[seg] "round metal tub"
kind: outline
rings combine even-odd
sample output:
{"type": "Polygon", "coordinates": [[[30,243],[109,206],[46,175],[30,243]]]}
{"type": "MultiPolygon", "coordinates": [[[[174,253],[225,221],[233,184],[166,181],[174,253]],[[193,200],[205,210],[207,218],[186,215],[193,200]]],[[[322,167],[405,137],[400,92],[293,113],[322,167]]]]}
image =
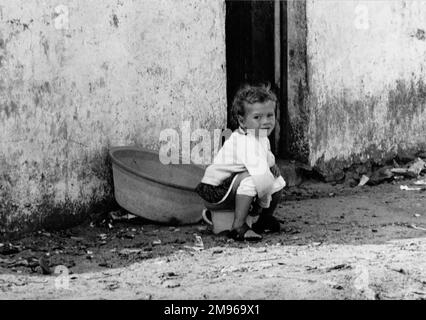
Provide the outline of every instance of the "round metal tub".
{"type": "Polygon", "coordinates": [[[112,162],[115,198],[119,205],[134,214],[153,221],[174,225],[189,224],[199,222],[204,207],[201,198],[193,191],[201,179],[204,173],[203,169],[195,165],[183,164],[173,164],[165,165],[160,162],[158,153],[139,147],[112,147],[109,152],[112,162]]]}

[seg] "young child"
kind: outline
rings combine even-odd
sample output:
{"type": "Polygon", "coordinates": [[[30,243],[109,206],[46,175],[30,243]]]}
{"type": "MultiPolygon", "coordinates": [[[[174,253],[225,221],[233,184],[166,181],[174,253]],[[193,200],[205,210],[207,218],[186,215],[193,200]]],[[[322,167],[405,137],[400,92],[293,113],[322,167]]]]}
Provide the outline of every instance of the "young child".
{"type": "Polygon", "coordinates": [[[235,176],[239,173],[247,171],[249,175],[240,182],[235,197],[235,214],[233,224],[229,236],[236,240],[252,240],[257,241],[262,239],[261,233],[267,230],[277,233],[280,229],[280,223],[272,216],[280,199],[285,183],[275,162],[275,158],[271,151],[270,144],[268,138],[275,126],[275,111],[277,98],[267,85],[256,86],[246,85],[236,93],[232,106],[232,113],[233,119],[239,126],[226,141],[215,157],[212,164],[208,166],[202,179],[195,191],[206,201],[210,203],[219,202],[226,194],[235,176]],[[251,229],[247,224],[246,220],[249,213],[253,215],[260,214],[257,222],[253,224],[251,229]]]}

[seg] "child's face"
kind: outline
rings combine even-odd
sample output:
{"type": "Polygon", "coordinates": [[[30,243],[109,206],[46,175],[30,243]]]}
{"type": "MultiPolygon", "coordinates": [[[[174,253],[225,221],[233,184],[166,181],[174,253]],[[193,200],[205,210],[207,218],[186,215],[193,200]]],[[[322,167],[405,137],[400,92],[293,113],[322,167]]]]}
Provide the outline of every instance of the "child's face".
{"type": "Polygon", "coordinates": [[[267,101],[262,103],[245,104],[245,116],[238,116],[240,127],[247,129],[255,129],[257,134],[259,129],[266,129],[268,137],[273,130],[275,126],[275,101],[267,101]]]}

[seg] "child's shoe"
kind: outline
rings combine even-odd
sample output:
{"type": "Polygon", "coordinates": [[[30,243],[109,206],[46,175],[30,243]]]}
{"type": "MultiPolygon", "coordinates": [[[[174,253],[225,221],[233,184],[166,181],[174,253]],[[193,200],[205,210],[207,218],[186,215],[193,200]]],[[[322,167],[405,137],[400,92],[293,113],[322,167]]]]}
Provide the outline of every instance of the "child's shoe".
{"type": "Polygon", "coordinates": [[[252,229],[245,223],[240,228],[229,231],[228,236],[229,237],[237,241],[259,241],[263,240],[261,235],[257,233],[252,229]]]}
{"type": "Polygon", "coordinates": [[[279,222],[276,218],[271,215],[261,215],[256,223],[255,222],[252,226],[253,231],[257,233],[263,233],[268,231],[271,232],[280,232],[281,227],[279,222]]]}

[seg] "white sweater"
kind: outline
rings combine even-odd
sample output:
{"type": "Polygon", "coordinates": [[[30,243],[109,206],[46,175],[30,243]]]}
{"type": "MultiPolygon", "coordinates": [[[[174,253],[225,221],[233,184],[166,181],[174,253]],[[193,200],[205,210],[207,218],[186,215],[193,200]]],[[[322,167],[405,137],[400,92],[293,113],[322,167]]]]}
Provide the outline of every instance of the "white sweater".
{"type": "Polygon", "coordinates": [[[248,171],[254,181],[259,198],[270,193],[275,179],[269,168],[275,164],[275,158],[270,149],[270,144],[267,136],[257,137],[250,133],[245,133],[240,129],[233,132],[229,138],[224,144],[215,157],[212,164],[207,168],[201,182],[216,186],[220,185],[223,181],[234,173],[248,171]]]}

